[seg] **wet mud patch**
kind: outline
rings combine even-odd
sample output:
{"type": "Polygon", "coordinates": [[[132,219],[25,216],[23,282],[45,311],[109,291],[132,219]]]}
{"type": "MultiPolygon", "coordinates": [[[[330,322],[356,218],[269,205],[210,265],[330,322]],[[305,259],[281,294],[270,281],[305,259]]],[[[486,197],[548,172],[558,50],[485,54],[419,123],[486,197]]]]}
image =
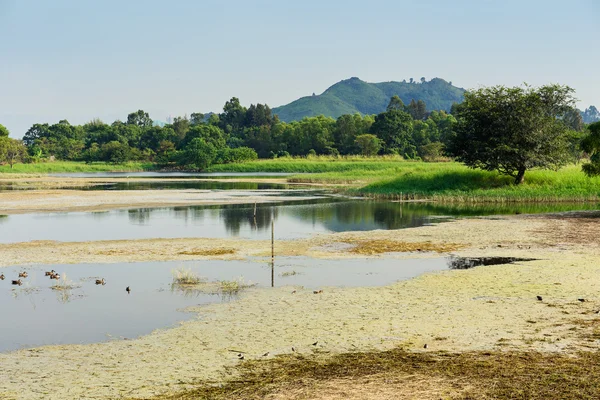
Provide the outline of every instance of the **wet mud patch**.
{"type": "Polygon", "coordinates": [[[453,269],[460,270],[469,269],[480,266],[488,266],[497,265],[512,264],[518,262],[536,261],[538,259],[532,258],[506,257],[450,257],[448,260],[448,268],[453,269]]]}

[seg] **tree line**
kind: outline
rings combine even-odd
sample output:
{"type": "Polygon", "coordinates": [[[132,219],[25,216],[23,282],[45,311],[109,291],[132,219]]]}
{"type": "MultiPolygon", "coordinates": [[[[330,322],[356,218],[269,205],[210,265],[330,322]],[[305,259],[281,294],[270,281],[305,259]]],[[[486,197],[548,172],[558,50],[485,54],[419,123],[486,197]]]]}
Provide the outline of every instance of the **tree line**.
{"type": "Polygon", "coordinates": [[[443,111],[428,111],[423,101],[413,101],[406,106],[398,96],[393,96],[386,111],[377,115],[344,115],[336,119],[322,116],[310,117],[289,123],[281,122],[268,105],[260,104],[243,107],[235,96],[225,104],[222,113],[206,116],[200,113],[177,117],[169,125],[157,126],[147,112],[140,110],[129,114],[125,122],[117,120],[111,124],[95,119],[83,125],[72,125],[66,119],[54,124],[42,123],[34,124],[23,136],[20,156],[23,161],[34,162],[47,159],[118,163],[129,161],[150,161],[164,167],[171,166],[186,168],[202,169],[214,163],[236,162],[258,158],[272,158],[286,156],[327,155],[345,155],[360,154],[368,156],[380,154],[397,154],[410,159],[430,159],[440,156],[444,141],[451,133],[455,118],[443,111]]]}
{"type": "Polygon", "coordinates": [[[0,160],[12,164],[18,160],[35,161],[45,158],[120,163],[133,160],[151,161],[161,166],[201,170],[215,163],[230,163],[262,158],[315,155],[360,155],[394,154],[409,159],[435,160],[441,157],[451,157],[471,167],[497,171],[514,177],[517,184],[523,182],[526,170],[533,168],[557,168],[581,158],[584,152],[591,157],[591,163],[584,165],[584,171],[589,175],[600,175],[600,123],[585,125],[580,112],[576,108],[573,88],[559,85],[547,85],[538,88],[494,86],[466,92],[463,103],[454,104],[450,112],[428,110],[424,101],[412,101],[406,105],[397,95],[391,98],[385,111],[376,115],[343,115],[336,119],[323,116],[309,117],[289,123],[281,122],[266,103],[243,107],[237,97],[227,101],[221,113],[206,116],[200,113],[175,118],[169,125],[156,126],[146,111],[141,110],[128,114],[126,122],[116,121],[109,125],[99,120],[93,120],[83,125],[71,125],[66,119],[54,124],[34,124],[20,141],[8,138],[8,131],[0,125],[0,160]]]}

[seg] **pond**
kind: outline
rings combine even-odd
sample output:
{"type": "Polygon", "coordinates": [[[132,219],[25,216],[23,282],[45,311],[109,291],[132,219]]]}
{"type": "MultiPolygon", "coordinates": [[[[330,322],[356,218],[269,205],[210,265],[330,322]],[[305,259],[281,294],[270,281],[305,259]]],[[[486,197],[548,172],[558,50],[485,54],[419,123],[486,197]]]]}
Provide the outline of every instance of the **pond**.
{"type": "MultiPolygon", "coordinates": [[[[568,204],[518,205],[464,206],[442,205],[435,203],[402,203],[386,201],[372,201],[323,196],[311,191],[281,191],[272,193],[278,196],[283,194],[313,196],[305,200],[285,201],[274,203],[258,204],[254,219],[254,204],[144,208],[95,212],[40,213],[31,214],[0,215],[0,244],[38,240],[80,241],[159,238],[190,238],[197,237],[224,238],[235,237],[251,239],[270,239],[271,215],[274,219],[276,240],[302,238],[318,233],[410,228],[446,221],[453,218],[505,214],[523,214],[597,209],[597,204],[568,204]]],[[[260,192],[269,195],[268,191],[260,192]]]]}
{"type": "Polygon", "coordinates": [[[272,286],[303,286],[309,290],[329,287],[378,286],[413,277],[423,273],[449,269],[447,258],[422,259],[372,259],[318,260],[301,257],[276,258],[273,270],[270,263],[258,260],[236,261],[152,262],[107,264],[89,264],[7,267],[0,270],[7,278],[0,282],[0,299],[3,322],[0,326],[0,352],[51,344],[84,343],[100,342],[113,339],[134,338],[157,329],[175,326],[177,322],[195,317],[195,314],[183,312],[186,307],[233,300],[232,294],[185,289],[173,284],[173,271],[178,268],[188,269],[210,282],[243,279],[244,283],[255,284],[259,291],[272,286]],[[51,269],[59,273],[75,288],[67,290],[51,289],[57,283],[43,274],[51,269]],[[21,271],[29,273],[22,286],[11,285],[21,271]],[[95,285],[95,279],[105,279],[106,285],[95,285]],[[124,290],[128,285],[131,289],[130,294],[124,290]]]}

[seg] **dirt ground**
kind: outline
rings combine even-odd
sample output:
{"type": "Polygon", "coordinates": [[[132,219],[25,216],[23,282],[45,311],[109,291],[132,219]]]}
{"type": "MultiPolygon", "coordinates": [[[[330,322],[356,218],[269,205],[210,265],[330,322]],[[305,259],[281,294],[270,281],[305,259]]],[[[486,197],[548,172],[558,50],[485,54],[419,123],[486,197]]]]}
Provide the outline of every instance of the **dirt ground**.
{"type": "MultiPolygon", "coordinates": [[[[300,288],[255,289],[247,291],[236,301],[196,308],[197,318],[172,329],[160,330],[134,340],[122,340],[86,345],[49,346],[0,354],[0,399],[52,399],[81,398],[92,399],[145,398],[190,388],[200,381],[222,381],[230,377],[227,368],[239,364],[238,351],[248,359],[267,359],[281,354],[321,352],[337,353],[359,350],[385,350],[400,346],[416,352],[430,351],[531,350],[553,352],[598,351],[600,343],[585,335],[585,322],[595,320],[600,307],[599,226],[595,218],[571,218],[563,216],[515,216],[504,218],[476,218],[411,229],[319,235],[309,239],[276,242],[276,255],[303,255],[322,258],[349,258],[357,256],[358,249],[371,245],[385,251],[427,249],[408,255],[416,257],[438,256],[437,251],[459,255],[530,257],[536,261],[427,274],[384,287],[370,288],[326,288],[319,294],[300,288]]],[[[51,262],[64,263],[247,257],[270,254],[270,243],[262,241],[201,239],[170,239],[73,243],[38,242],[0,246],[2,265],[51,262]],[[230,254],[213,255],[224,249],[230,254]]],[[[342,398],[333,381],[328,389],[333,395],[324,398],[342,398]]],[[[375,254],[370,257],[407,257],[401,253],[375,254]]],[[[381,387],[381,398],[392,398],[392,392],[381,387]]]]}

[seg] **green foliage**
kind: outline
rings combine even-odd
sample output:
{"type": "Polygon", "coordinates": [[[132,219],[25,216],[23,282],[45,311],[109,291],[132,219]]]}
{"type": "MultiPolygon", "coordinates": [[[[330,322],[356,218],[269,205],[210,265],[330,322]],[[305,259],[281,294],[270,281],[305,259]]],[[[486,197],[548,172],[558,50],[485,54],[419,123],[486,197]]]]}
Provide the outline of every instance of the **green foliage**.
{"type": "Polygon", "coordinates": [[[8,137],[9,135],[9,130],[4,126],[0,124],[0,138],[4,137],[8,137]]]}
{"type": "Polygon", "coordinates": [[[381,113],[375,117],[375,121],[371,127],[371,133],[375,135],[382,141],[383,149],[386,154],[396,152],[408,158],[414,158],[416,151],[412,137],[412,119],[410,115],[403,111],[394,109],[381,113]]]}
{"type": "Polygon", "coordinates": [[[582,149],[590,155],[591,163],[584,164],[582,168],[586,175],[591,176],[595,176],[600,175],[600,122],[596,122],[588,126],[589,134],[582,142],[581,145],[582,149]]]}
{"type": "Polygon", "coordinates": [[[0,163],[9,163],[11,170],[16,162],[25,162],[27,155],[27,149],[21,140],[12,139],[7,136],[0,136],[0,163]]]}
{"type": "Polygon", "coordinates": [[[228,148],[224,148],[219,150],[216,158],[215,163],[220,164],[239,163],[251,161],[258,159],[257,153],[253,149],[246,147],[239,147],[234,149],[228,148]]]}
{"type": "Polygon", "coordinates": [[[203,138],[194,138],[185,149],[180,154],[178,162],[180,165],[190,167],[199,170],[203,170],[212,164],[216,158],[217,154],[217,148],[212,143],[208,142],[203,138]]]}
{"type": "Polygon", "coordinates": [[[282,121],[288,122],[319,115],[337,118],[342,115],[359,113],[364,115],[377,114],[385,111],[390,99],[396,95],[404,104],[408,104],[414,99],[415,101],[422,100],[432,110],[444,110],[448,111],[454,102],[460,103],[463,97],[464,89],[455,87],[442,79],[435,78],[428,82],[417,83],[397,82],[368,83],[356,78],[351,78],[337,83],[329,88],[322,95],[304,97],[289,104],[273,109],[273,113],[279,116],[282,121]]]}
{"type": "Polygon", "coordinates": [[[457,115],[456,134],[448,143],[449,153],[472,168],[479,168],[490,171],[495,170],[515,178],[515,183],[521,184],[526,170],[537,167],[546,168],[557,168],[565,164],[573,158],[570,150],[569,129],[564,120],[563,116],[574,108],[573,90],[569,87],[557,85],[550,85],[538,88],[524,87],[509,88],[502,86],[483,88],[465,93],[465,101],[460,107],[457,115]]]}
{"type": "Polygon", "coordinates": [[[376,155],[379,151],[381,147],[381,142],[375,135],[369,134],[364,134],[356,136],[355,142],[357,146],[360,150],[363,156],[372,156],[376,155]]]}

